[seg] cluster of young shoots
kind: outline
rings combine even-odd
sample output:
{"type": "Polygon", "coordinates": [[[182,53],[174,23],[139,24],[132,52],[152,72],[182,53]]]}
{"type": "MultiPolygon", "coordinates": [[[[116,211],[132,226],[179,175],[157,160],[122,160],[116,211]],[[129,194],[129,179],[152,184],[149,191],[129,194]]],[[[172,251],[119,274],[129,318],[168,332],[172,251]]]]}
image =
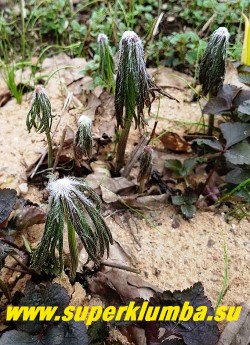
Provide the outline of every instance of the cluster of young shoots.
{"type": "MultiPolygon", "coordinates": [[[[65,177],[58,180],[51,178],[48,188],[50,194],[48,214],[42,239],[32,258],[32,267],[37,270],[62,272],[64,266],[63,243],[63,232],[66,225],[71,261],[71,276],[74,280],[78,263],[78,251],[76,233],[85,248],[89,259],[97,262],[104,254],[109,252],[109,246],[112,242],[112,237],[110,231],[100,213],[101,202],[97,194],[88,186],[84,180],[71,177],[65,177]]],[[[133,122],[137,128],[142,129],[146,124],[144,113],[146,107],[150,113],[151,105],[155,98],[155,90],[173,100],[174,98],[157,87],[146,69],[143,44],[137,34],[132,31],[126,31],[122,36],[119,47],[119,60],[117,70],[116,81],[114,81],[114,60],[107,36],[101,33],[98,37],[99,53],[100,57],[99,72],[107,87],[107,91],[111,93],[115,92],[115,113],[117,122],[118,140],[116,155],[116,171],[118,174],[125,163],[125,152],[130,129],[133,122]]],[[[226,49],[230,35],[226,28],[221,27],[212,34],[200,64],[199,75],[199,80],[202,86],[202,95],[212,97],[216,96],[222,86],[225,73],[226,49]]],[[[33,126],[37,132],[46,134],[48,145],[48,167],[52,168],[52,147],[51,132],[52,118],[51,105],[45,90],[38,86],[34,92],[31,108],[27,116],[27,127],[29,132],[33,126]]],[[[83,155],[89,159],[92,157],[92,120],[84,115],[79,118],[78,125],[73,144],[75,160],[75,164],[79,167],[83,155]]],[[[153,150],[151,146],[147,144],[144,148],[140,157],[140,166],[138,178],[140,192],[144,192],[145,184],[151,176],[153,150]]],[[[246,42],[250,40],[249,21],[245,15],[246,30],[242,58],[245,63],[250,65],[249,58],[249,50],[246,42]]],[[[213,115],[210,115],[209,128],[208,134],[212,134],[214,122],[213,115]]]]}

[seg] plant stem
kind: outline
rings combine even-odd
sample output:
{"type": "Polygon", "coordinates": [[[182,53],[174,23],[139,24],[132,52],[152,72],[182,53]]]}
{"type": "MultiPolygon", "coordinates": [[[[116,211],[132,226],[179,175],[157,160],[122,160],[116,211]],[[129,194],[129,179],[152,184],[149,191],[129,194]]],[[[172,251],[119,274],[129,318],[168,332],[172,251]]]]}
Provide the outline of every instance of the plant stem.
{"type": "Polygon", "coordinates": [[[214,116],[213,114],[209,114],[209,118],[208,129],[207,134],[211,136],[212,136],[214,125],[214,116]]]}
{"type": "MultiPolygon", "coordinates": [[[[207,133],[208,135],[212,136],[213,131],[214,127],[214,114],[209,114],[208,130],[207,133]]],[[[212,95],[209,91],[209,101],[212,97],[212,95]]]]}
{"type": "Polygon", "coordinates": [[[67,225],[68,233],[68,241],[70,253],[71,268],[70,275],[71,279],[74,280],[76,275],[76,272],[78,264],[78,251],[76,237],[74,228],[72,223],[67,215],[66,216],[67,225]]]}
{"type": "Polygon", "coordinates": [[[128,138],[131,125],[132,121],[132,117],[131,116],[125,120],[125,124],[124,128],[122,128],[119,138],[116,155],[116,172],[119,173],[119,172],[124,165],[125,161],[125,152],[128,138]]]}
{"type": "Polygon", "coordinates": [[[50,132],[48,132],[46,133],[48,148],[48,168],[51,169],[52,167],[53,154],[52,145],[52,141],[51,137],[50,132]]]}

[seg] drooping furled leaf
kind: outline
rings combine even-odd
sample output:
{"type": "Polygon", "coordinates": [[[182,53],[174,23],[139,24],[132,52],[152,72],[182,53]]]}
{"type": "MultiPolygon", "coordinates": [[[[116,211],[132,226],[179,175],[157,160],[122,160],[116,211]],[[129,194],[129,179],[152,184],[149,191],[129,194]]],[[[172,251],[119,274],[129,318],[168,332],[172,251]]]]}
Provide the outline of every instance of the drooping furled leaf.
{"type": "Polygon", "coordinates": [[[2,225],[3,226],[5,221],[6,221],[10,214],[12,210],[16,200],[16,191],[13,189],[1,189],[0,192],[0,229],[2,225]]]}
{"type": "MultiPolygon", "coordinates": [[[[151,331],[151,345],[159,345],[165,343],[164,341],[168,339],[170,335],[173,335],[182,339],[183,339],[185,345],[216,345],[219,338],[219,331],[215,321],[198,321],[188,320],[190,321],[166,322],[159,322],[157,323],[151,322],[151,328],[153,323],[160,329],[164,329],[164,334],[154,331],[153,335],[151,331]]],[[[214,311],[209,300],[204,294],[204,290],[201,283],[196,283],[191,288],[181,291],[173,291],[175,292],[166,291],[162,293],[156,293],[150,300],[150,304],[156,306],[176,306],[183,307],[184,302],[188,302],[195,310],[200,306],[207,306],[207,315],[214,316],[214,311]]],[[[145,327],[147,327],[147,323],[145,323],[145,327]]]]}
{"type": "Polygon", "coordinates": [[[198,146],[204,145],[208,146],[212,148],[217,151],[222,151],[223,149],[223,148],[219,141],[218,140],[202,139],[197,139],[192,142],[196,142],[198,146]]]}
{"type": "Polygon", "coordinates": [[[242,165],[244,164],[249,165],[250,163],[250,145],[248,140],[243,140],[243,141],[233,146],[228,150],[225,153],[226,160],[233,164],[238,165],[242,165]]]}
{"type": "Polygon", "coordinates": [[[237,184],[241,183],[241,182],[250,178],[250,168],[238,168],[238,167],[234,169],[227,173],[226,178],[225,176],[225,181],[228,183],[237,184]]]}
{"type": "Polygon", "coordinates": [[[16,345],[14,344],[22,345],[83,345],[88,345],[88,337],[86,327],[83,322],[76,322],[72,321],[70,322],[64,322],[57,324],[53,327],[48,328],[45,334],[40,334],[32,335],[28,333],[20,331],[14,330],[4,333],[0,339],[0,345],[16,345]]]}
{"type": "Polygon", "coordinates": [[[240,122],[232,123],[228,122],[220,125],[220,128],[224,137],[226,140],[226,148],[228,148],[242,141],[250,136],[250,124],[244,123],[238,123],[240,122]]]}
{"type": "MultiPolygon", "coordinates": [[[[63,315],[63,311],[69,303],[69,297],[65,288],[60,285],[56,283],[52,284],[50,283],[46,286],[41,284],[39,285],[35,285],[30,282],[28,282],[25,289],[24,296],[20,301],[19,305],[22,306],[57,306],[58,308],[53,316],[63,315]]],[[[28,321],[24,322],[20,321],[16,322],[18,330],[28,332],[26,333],[34,334],[38,333],[42,329],[44,321],[39,321],[37,317],[34,321],[28,321]]]]}

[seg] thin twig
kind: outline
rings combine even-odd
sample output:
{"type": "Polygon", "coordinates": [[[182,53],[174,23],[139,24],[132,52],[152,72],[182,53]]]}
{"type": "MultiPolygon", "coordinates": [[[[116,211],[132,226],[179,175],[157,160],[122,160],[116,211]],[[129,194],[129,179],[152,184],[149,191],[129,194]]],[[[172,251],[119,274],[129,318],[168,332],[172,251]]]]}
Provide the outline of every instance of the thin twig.
{"type": "Polygon", "coordinates": [[[62,134],[60,141],[60,143],[57,153],[54,163],[52,171],[52,173],[54,173],[58,164],[61,153],[62,152],[65,139],[67,128],[68,127],[65,127],[62,134]]]}
{"type": "Polygon", "coordinates": [[[127,164],[126,165],[123,172],[122,171],[122,176],[127,178],[136,161],[138,160],[141,153],[144,148],[145,147],[148,140],[148,138],[144,135],[140,140],[138,144],[135,148],[131,155],[131,157],[127,164]]]}
{"type": "Polygon", "coordinates": [[[151,133],[150,137],[146,145],[149,145],[155,134],[156,128],[158,123],[157,119],[154,124],[154,126],[151,133]]]}
{"type": "Polygon", "coordinates": [[[15,248],[28,254],[30,253],[24,248],[21,248],[14,243],[6,239],[2,238],[0,238],[0,242],[1,241],[13,247],[14,248],[15,248]]]}
{"type": "Polygon", "coordinates": [[[108,266],[106,267],[111,267],[127,271],[139,274],[140,272],[140,270],[133,268],[123,265],[117,264],[106,262],[101,262],[101,265],[108,266]]]}
{"type": "Polygon", "coordinates": [[[6,268],[10,270],[26,274],[32,275],[33,274],[27,271],[15,268],[13,268],[7,265],[4,265],[4,268],[6,268]]]}

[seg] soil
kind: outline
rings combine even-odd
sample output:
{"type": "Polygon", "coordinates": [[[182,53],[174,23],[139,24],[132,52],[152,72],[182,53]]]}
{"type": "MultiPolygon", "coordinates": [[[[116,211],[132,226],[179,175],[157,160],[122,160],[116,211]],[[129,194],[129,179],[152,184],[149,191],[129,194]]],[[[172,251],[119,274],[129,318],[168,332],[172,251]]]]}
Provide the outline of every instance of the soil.
{"type": "MultiPolygon", "coordinates": [[[[228,287],[222,303],[226,305],[234,305],[244,302],[250,303],[250,292],[249,288],[250,274],[250,225],[247,219],[229,224],[225,220],[225,215],[219,211],[198,211],[195,218],[189,221],[184,221],[170,204],[159,204],[152,210],[143,211],[151,226],[144,220],[134,216],[137,226],[134,230],[137,239],[136,243],[120,213],[107,218],[107,222],[115,238],[133,257],[143,279],[163,289],[180,290],[187,288],[197,281],[201,281],[205,289],[205,293],[215,305],[221,289],[225,272],[224,247],[227,246],[229,265],[229,276],[228,287]],[[178,216],[179,227],[172,227],[178,216]]],[[[0,126],[1,130],[0,143],[0,188],[14,188],[25,197],[46,207],[46,202],[44,198],[44,187],[27,182],[27,169],[31,169],[39,158],[45,147],[45,137],[32,131],[28,134],[25,122],[30,103],[31,93],[24,95],[22,104],[18,105],[13,98],[0,109],[0,126]],[[27,193],[22,188],[27,183],[28,189],[27,193]]],[[[58,56],[44,61],[41,74],[47,74],[63,65],[73,65],[74,69],[64,69],[51,78],[46,88],[52,104],[54,118],[54,127],[60,117],[61,121],[55,136],[55,146],[59,145],[60,137],[64,127],[69,125],[73,132],[76,128],[76,121],[82,114],[86,114],[95,120],[94,135],[99,138],[106,129],[108,135],[114,133],[114,120],[112,107],[105,109],[103,119],[98,118],[101,90],[97,87],[94,92],[73,100],[68,110],[61,116],[68,89],[78,97],[83,87],[87,89],[91,81],[87,78],[79,79],[79,72],[86,63],[84,59],[76,59],[70,60],[64,53],[58,56]],[[86,106],[84,97],[88,97],[88,108],[86,106]]],[[[167,129],[182,134],[189,130],[191,126],[183,123],[196,123],[200,121],[201,114],[198,102],[191,102],[192,94],[185,81],[190,82],[191,78],[166,68],[162,67],[160,71],[153,70],[149,71],[154,74],[158,72],[157,82],[180,101],[180,103],[165,98],[161,99],[159,111],[159,124],[157,128],[157,133],[167,129]]],[[[44,225],[35,225],[22,232],[34,247],[42,235],[44,225]]],[[[165,157],[159,161],[155,160],[155,165],[159,170],[163,170],[164,158],[179,158],[183,159],[191,155],[167,152],[163,150],[162,144],[157,143],[160,157],[165,157]]],[[[138,131],[132,130],[128,147],[129,154],[138,138],[138,131]]],[[[152,114],[156,116],[158,105],[157,99],[152,106],[152,114]]],[[[153,128],[154,118],[149,123],[149,127],[153,128]]],[[[233,80],[231,69],[228,79],[233,80]]],[[[66,154],[72,155],[71,149],[66,154]]],[[[1,79],[0,86],[5,83],[1,79]]],[[[15,235],[20,239],[20,234],[15,235]]]]}

